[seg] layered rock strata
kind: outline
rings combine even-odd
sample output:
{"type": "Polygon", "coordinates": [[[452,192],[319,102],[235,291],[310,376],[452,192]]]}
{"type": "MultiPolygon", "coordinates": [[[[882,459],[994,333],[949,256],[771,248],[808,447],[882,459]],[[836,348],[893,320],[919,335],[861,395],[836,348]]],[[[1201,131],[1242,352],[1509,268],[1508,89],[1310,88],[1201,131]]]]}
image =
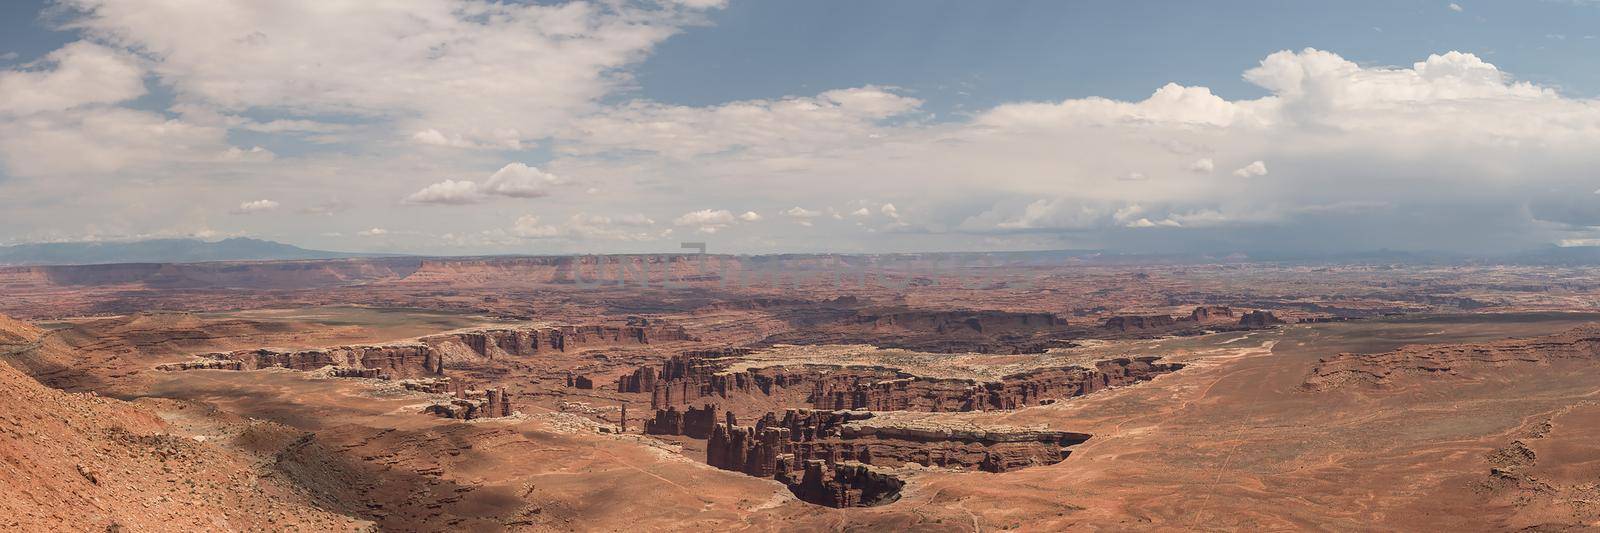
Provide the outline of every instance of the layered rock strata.
{"type": "Polygon", "coordinates": [[[1140,382],[1182,368],[1182,364],[1157,362],[1159,357],[1120,358],[1097,362],[1091,369],[1078,366],[1042,368],[1001,377],[991,381],[917,376],[893,368],[805,364],[796,366],[783,365],[724,372],[727,361],[676,356],[664,363],[662,371],[651,381],[652,407],[659,409],[727,399],[738,394],[775,397],[790,405],[807,405],[817,409],[893,411],[897,410],[943,412],[1014,409],[1087,394],[1098,390],[1140,382]]]}
{"type": "Polygon", "coordinates": [[[804,501],[832,506],[872,505],[894,500],[902,483],[891,475],[856,468],[865,466],[894,468],[913,463],[931,467],[1002,472],[1060,462],[1070,454],[1068,447],[1086,441],[1090,435],[1070,432],[1005,428],[904,427],[853,424],[874,417],[871,412],[789,409],[781,419],[771,412],[749,427],[718,421],[708,437],[706,461],[709,465],[758,477],[771,477],[787,484],[804,501]]]}
{"type": "Polygon", "coordinates": [[[449,362],[528,356],[601,346],[632,345],[695,340],[680,327],[658,324],[620,326],[588,326],[489,328],[460,331],[422,337],[410,341],[368,345],[354,345],[296,350],[265,348],[206,354],[199,356],[205,359],[238,363],[214,365],[208,362],[175,363],[157,367],[165,370],[185,370],[205,368],[248,370],[276,367],[305,371],[315,370],[328,366],[375,370],[375,374],[361,377],[404,378],[439,376],[449,362]]]}

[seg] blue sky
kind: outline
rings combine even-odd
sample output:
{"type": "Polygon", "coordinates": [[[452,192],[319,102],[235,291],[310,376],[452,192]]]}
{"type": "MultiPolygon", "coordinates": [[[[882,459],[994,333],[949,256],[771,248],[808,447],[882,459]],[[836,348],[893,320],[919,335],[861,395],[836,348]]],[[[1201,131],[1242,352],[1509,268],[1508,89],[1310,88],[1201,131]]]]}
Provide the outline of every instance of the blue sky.
{"type": "Polygon", "coordinates": [[[1205,86],[1228,98],[1260,97],[1264,91],[1243,81],[1238,74],[1272,51],[1313,47],[1334,51],[1362,64],[1405,65],[1442,50],[1469,51],[1515,72],[1519,78],[1560,86],[1569,94],[1594,96],[1600,88],[1600,8],[1569,2],[1517,1],[1466,3],[1460,13],[1449,10],[1449,2],[1396,0],[1380,1],[1069,2],[1044,0],[1007,2],[822,0],[815,2],[735,2],[712,15],[713,26],[693,29],[664,43],[637,72],[643,95],[690,106],[793,94],[798,90],[881,84],[909,88],[937,109],[982,108],[1009,101],[1095,96],[1137,100],[1166,82],[1205,86]]]}
{"type": "Polygon", "coordinates": [[[672,249],[680,240],[707,240],[727,251],[899,251],[965,249],[1104,248],[1150,251],[1330,252],[1377,249],[1505,251],[1600,242],[1600,179],[1592,173],[1600,113],[1600,4],[1581,1],[1451,2],[1411,1],[1060,2],[836,1],[787,2],[684,0],[526,5],[452,0],[329,7],[313,1],[180,3],[151,0],[64,0],[0,6],[0,243],[248,235],[322,248],[430,253],[541,253],[672,249]]]}

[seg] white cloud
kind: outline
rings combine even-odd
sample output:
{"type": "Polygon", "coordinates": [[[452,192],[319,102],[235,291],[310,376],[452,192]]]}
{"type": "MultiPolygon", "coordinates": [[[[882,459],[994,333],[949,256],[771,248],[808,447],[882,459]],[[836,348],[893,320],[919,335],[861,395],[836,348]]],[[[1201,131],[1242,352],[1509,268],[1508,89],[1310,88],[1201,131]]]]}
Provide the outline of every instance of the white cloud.
{"type": "Polygon", "coordinates": [[[71,24],[101,39],[139,50],[157,58],[151,69],[185,99],[202,100],[227,110],[278,109],[395,119],[394,131],[411,133],[416,142],[469,147],[515,148],[547,134],[629,79],[617,70],[640,60],[647,51],[694,20],[699,11],[722,3],[703,0],[664,3],[576,2],[552,5],[479,1],[419,0],[412,2],[328,2],[320,0],[279,0],[266,4],[222,0],[191,4],[146,0],[60,0],[60,4],[78,13],[71,24]]]}
{"type": "Polygon", "coordinates": [[[143,79],[145,72],[135,57],[123,52],[85,41],[76,41],[68,44],[46,55],[43,62],[51,68],[0,71],[0,114],[23,115],[48,111],[62,111],[88,105],[118,103],[136,98],[146,93],[143,79]]]}
{"type": "Polygon", "coordinates": [[[215,163],[244,163],[270,161],[275,157],[270,151],[254,149],[244,150],[228,145],[226,129],[199,125],[149,112],[121,108],[81,109],[40,113],[16,120],[0,120],[0,155],[9,174],[14,176],[39,177],[70,175],[93,187],[97,182],[83,178],[130,171],[168,175],[187,166],[215,163]]]}
{"type": "Polygon", "coordinates": [[[1464,11],[1464,8],[1460,5],[1456,3],[1449,3],[1448,8],[1452,11],[1459,13],[1464,11]]]}
{"type": "Polygon", "coordinates": [[[463,180],[447,180],[429,185],[407,196],[403,201],[410,204],[465,205],[481,203],[494,196],[517,198],[537,198],[549,195],[549,187],[567,184],[567,180],[522,163],[510,163],[495,172],[481,185],[475,182],[463,180]]]}
{"type": "Polygon", "coordinates": [[[1234,171],[1234,175],[1240,177],[1256,177],[1268,175],[1268,171],[1263,161],[1258,160],[1251,163],[1234,171]]]}
{"type": "Polygon", "coordinates": [[[794,220],[797,224],[809,227],[813,225],[812,219],[816,218],[822,215],[820,211],[810,210],[797,206],[783,211],[782,214],[794,220]]]}
{"type": "Polygon", "coordinates": [[[358,235],[363,236],[371,237],[376,236],[380,236],[388,234],[390,232],[388,230],[381,228],[374,227],[369,229],[358,232],[358,235]]]}
{"type": "Polygon", "coordinates": [[[560,239],[576,241],[589,240],[632,241],[646,241],[664,237],[664,233],[639,229],[655,222],[642,215],[628,215],[615,218],[599,215],[577,213],[568,218],[564,223],[557,225],[541,223],[539,217],[532,215],[525,215],[518,218],[511,229],[512,235],[526,239],[560,239]]]}
{"type": "Polygon", "coordinates": [[[279,203],[275,201],[267,199],[262,199],[258,200],[250,201],[240,203],[233,213],[244,214],[256,213],[274,210],[279,207],[279,203]]]}
{"type": "Polygon", "coordinates": [[[1210,158],[1200,158],[1189,165],[1189,171],[1202,174],[1211,174],[1215,169],[1214,161],[1210,158]]]}
{"type": "Polygon", "coordinates": [[[631,214],[619,216],[615,219],[617,224],[625,226],[639,227],[646,226],[651,226],[657,224],[654,220],[642,214],[631,214]]]}
{"type": "Polygon", "coordinates": [[[575,127],[563,135],[562,149],[568,154],[581,155],[618,151],[647,151],[674,158],[685,159],[739,149],[751,155],[796,151],[838,145],[871,138],[882,130],[879,121],[913,112],[921,104],[921,100],[896,94],[889,88],[869,87],[825,91],[816,97],[742,101],[704,108],[665,105],[651,102],[636,101],[578,121],[575,127]]]}
{"type": "Polygon", "coordinates": [[[675,220],[674,224],[680,226],[691,226],[703,233],[714,233],[735,223],[737,219],[729,210],[721,210],[703,209],[686,213],[675,220]]]}
{"type": "Polygon", "coordinates": [[[891,203],[885,203],[880,208],[880,213],[892,219],[900,219],[900,214],[895,205],[891,203]]]}
{"type": "Polygon", "coordinates": [[[485,198],[484,194],[480,192],[479,187],[475,182],[467,181],[445,180],[427,186],[406,197],[403,202],[411,204],[456,205],[468,205],[482,202],[485,198]]]}
{"type": "Polygon", "coordinates": [[[739,219],[746,222],[756,222],[762,220],[763,217],[759,214],[753,211],[747,211],[739,216],[739,219]]]}
{"type": "Polygon", "coordinates": [[[484,193],[517,198],[533,198],[547,196],[549,187],[568,183],[565,179],[519,162],[514,162],[503,167],[490,176],[483,186],[484,193]]]}
{"type": "Polygon", "coordinates": [[[867,208],[863,207],[852,212],[850,216],[859,217],[868,217],[871,215],[871,211],[867,208]]]}

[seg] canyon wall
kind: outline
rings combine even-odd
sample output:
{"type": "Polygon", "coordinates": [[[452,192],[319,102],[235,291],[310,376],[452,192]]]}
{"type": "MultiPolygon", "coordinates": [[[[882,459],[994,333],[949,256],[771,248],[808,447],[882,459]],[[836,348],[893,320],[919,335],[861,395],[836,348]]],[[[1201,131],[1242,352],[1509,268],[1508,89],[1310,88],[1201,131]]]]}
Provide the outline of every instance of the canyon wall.
{"type": "MultiPolygon", "coordinates": [[[[715,359],[675,356],[667,361],[653,379],[646,379],[650,372],[637,372],[640,383],[651,382],[652,407],[660,409],[709,401],[721,401],[737,395],[755,395],[774,399],[788,405],[806,405],[816,409],[849,410],[952,412],[1019,408],[1086,394],[1106,388],[1139,382],[1182,368],[1182,364],[1157,362],[1159,357],[1121,358],[1098,362],[1091,368],[1075,366],[1044,368],[1006,376],[993,381],[918,376],[886,367],[819,365],[772,366],[724,373],[726,362],[715,359]]],[[[633,379],[627,376],[623,377],[630,385],[633,379]]]]}
{"type": "Polygon", "coordinates": [[[436,376],[442,374],[448,365],[492,361],[498,358],[531,356],[552,351],[557,352],[606,346],[633,345],[693,340],[681,327],[658,324],[645,325],[482,328],[421,337],[412,341],[370,345],[354,345],[298,350],[267,348],[204,354],[201,361],[160,365],[161,370],[182,370],[216,368],[248,370],[276,367],[307,371],[329,366],[377,370],[380,377],[388,379],[436,376]],[[225,364],[212,364],[205,360],[237,362],[237,369],[225,364]]]}
{"type": "Polygon", "coordinates": [[[1476,371],[1498,372],[1502,368],[1520,365],[1545,365],[1564,360],[1594,359],[1600,356],[1600,327],[1589,326],[1555,335],[1528,339],[1519,339],[1473,344],[1414,345],[1387,352],[1372,354],[1343,353],[1319,360],[1303,383],[1302,388],[1317,391],[1326,391],[1352,386],[1385,387],[1409,376],[1434,378],[1460,375],[1476,371]]]}
{"type": "Polygon", "coordinates": [[[707,465],[760,477],[770,477],[785,483],[799,497],[808,502],[837,507],[873,505],[895,500],[903,482],[891,475],[868,467],[891,468],[912,464],[933,467],[1001,472],[1061,462],[1070,454],[1068,447],[1086,441],[1090,436],[1082,433],[1004,428],[899,427],[852,424],[874,417],[871,412],[789,409],[781,419],[769,411],[753,427],[717,422],[707,438],[707,465]]]}

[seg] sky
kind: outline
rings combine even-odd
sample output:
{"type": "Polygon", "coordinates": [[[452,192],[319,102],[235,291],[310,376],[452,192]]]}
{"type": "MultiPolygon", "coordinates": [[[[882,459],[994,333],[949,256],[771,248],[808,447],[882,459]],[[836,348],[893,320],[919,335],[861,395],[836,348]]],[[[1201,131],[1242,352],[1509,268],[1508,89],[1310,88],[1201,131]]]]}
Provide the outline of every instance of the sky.
{"type": "Polygon", "coordinates": [[[0,3],[0,243],[254,237],[328,250],[460,255],[678,251],[681,242],[706,242],[713,252],[874,252],[1095,249],[1142,253],[1337,253],[1388,250],[1497,253],[1600,244],[1600,0],[1223,2],[839,0],[603,0],[559,2],[276,0],[16,0],[0,3]]]}

